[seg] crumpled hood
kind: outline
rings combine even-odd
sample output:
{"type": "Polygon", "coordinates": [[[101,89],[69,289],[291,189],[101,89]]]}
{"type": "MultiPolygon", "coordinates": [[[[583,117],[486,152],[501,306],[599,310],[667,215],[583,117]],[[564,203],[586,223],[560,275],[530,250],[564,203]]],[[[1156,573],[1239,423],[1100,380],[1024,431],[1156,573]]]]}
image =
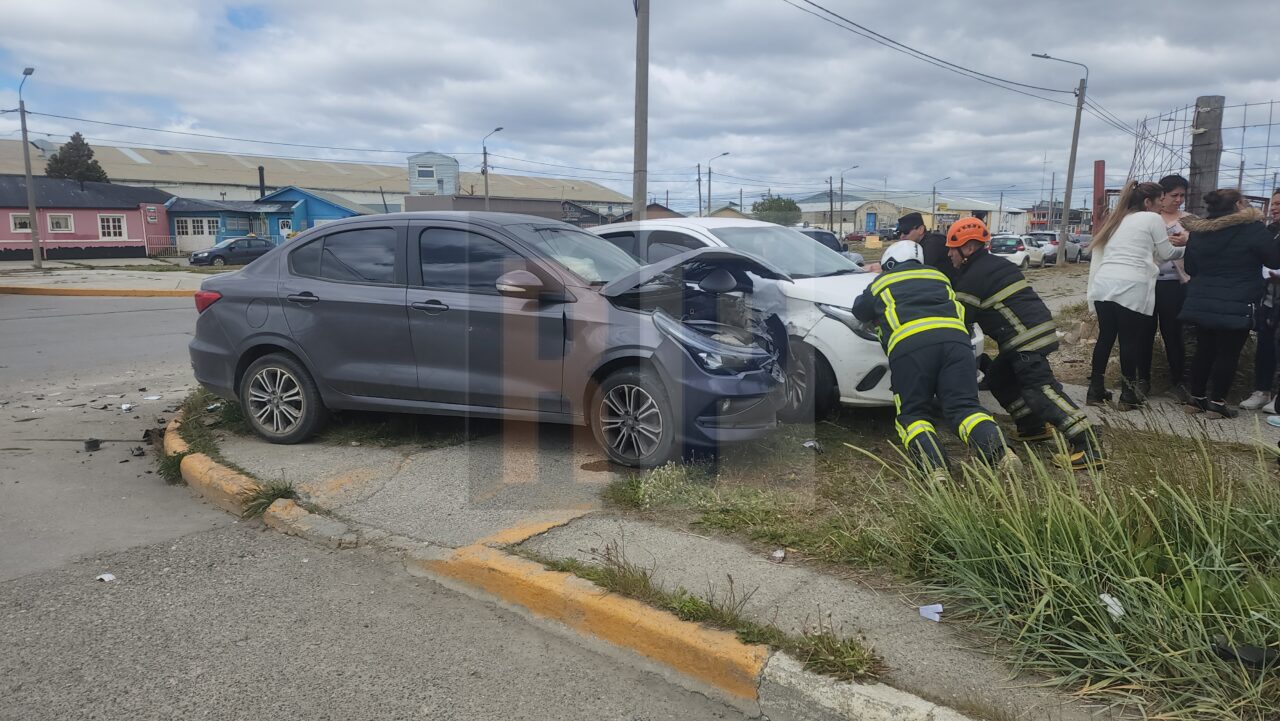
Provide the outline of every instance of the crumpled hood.
{"type": "Polygon", "coordinates": [[[850,308],[858,296],[878,277],[878,273],[859,273],[845,275],[795,279],[790,283],[779,284],[780,291],[789,298],[799,300],[836,306],[843,308],[850,308]]]}
{"type": "MultiPolygon", "coordinates": [[[[601,295],[612,298],[625,294],[680,266],[685,266],[687,270],[702,267],[708,270],[720,268],[731,271],[744,271],[766,279],[790,281],[790,276],[757,257],[732,249],[715,247],[697,249],[640,267],[612,281],[601,288],[601,295]]],[[[686,280],[698,280],[686,271],[685,276],[686,280]]]]}

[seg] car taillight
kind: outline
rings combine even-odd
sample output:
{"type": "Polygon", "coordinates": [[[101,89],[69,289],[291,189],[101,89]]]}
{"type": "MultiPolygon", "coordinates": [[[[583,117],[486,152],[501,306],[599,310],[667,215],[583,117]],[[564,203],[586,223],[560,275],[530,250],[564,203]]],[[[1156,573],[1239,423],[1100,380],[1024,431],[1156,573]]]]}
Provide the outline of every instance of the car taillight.
{"type": "Polygon", "coordinates": [[[1015,251],[1025,251],[1025,245],[1021,243],[1020,243],[1015,246],[1015,251]]]}
{"type": "Polygon", "coordinates": [[[195,293],[194,298],[196,307],[198,312],[202,313],[215,302],[219,300],[222,296],[219,292],[200,290],[195,293]]]}

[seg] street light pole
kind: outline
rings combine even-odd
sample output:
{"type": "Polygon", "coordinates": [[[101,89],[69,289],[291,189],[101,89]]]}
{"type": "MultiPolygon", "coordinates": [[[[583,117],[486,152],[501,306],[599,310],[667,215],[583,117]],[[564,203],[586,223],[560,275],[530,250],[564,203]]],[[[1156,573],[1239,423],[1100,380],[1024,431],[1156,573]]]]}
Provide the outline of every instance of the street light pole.
{"type": "Polygon", "coordinates": [[[482,172],[484,183],[484,210],[489,212],[490,206],[490,196],[488,172],[487,153],[487,138],[496,133],[503,130],[503,127],[499,126],[482,138],[482,151],[483,156],[482,165],[482,172]]]}
{"type": "Polygon", "coordinates": [[[932,185],[931,214],[931,222],[934,226],[933,230],[937,232],[937,218],[936,185],[950,179],[950,175],[941,179],[935,181],[932,185]]]}
{"type": "Polygon", "coordinates": [[[726,151],[708,160],[707,191],[707,206],[706,215],[711,216],[712,199],[711,182],[711,162],[716,159],[721,157],[728,156],[730,153],[726,151]]]}
{"type": "Polygon", "coordinates": [[[839,236],[840,235],[842,242],[844,235],[843,229],[844,215],[844,183],[843,174],[860,166],[856,164],[841,171],[840,176],[840,193],[841,197],[840,206],[840,215],[841,219],[839,236]]]}
{"type": "Polygon", "coordinates": [[[636,59],[634,117],[632,220],[644,220],[647,216],[647,207],[644,201],[647,191],[647,148],[649,40],[650,0],[635,0],[634,7],[636,15],[636,59]]]}
{"type": "Polygon", "coordinates": [[[39,226],[35,196],[35,190],[30,155],[26,117],[25,102],[22,97],[22,88],[26,81],[34,72],[34,67],[25,67],[23,71],[23,78],[19,86],[19,106],[25,173],[25,181],[27,193],[28,210],[33,258],[33,268],[42,270],[42,251],[39,233],[39,226]]]}
{"type": "MultiPolygon", "coordinates": [[[[1032,56],[1037,58],[1057,61],[1078,66],[1084,69],[1086,75],[1080,79],[1076,94],[1077,99],[1071,147],[1070,151],[1068,171],[1064,193],[1064,215],[1059,224],[1058,230],[1061,244],[1061,232],[1069,221],[1070,206],[1071,202],[1081,120],[1083,106],[1085,102],[1089,70],[1086,64],[1052,57],[1047,54],[1039,53],[1032,56]]],[[[1065,266],[1065,255],[1066,251],[1065,246],[1057,257],[1057,263],[1065,266]]]]}

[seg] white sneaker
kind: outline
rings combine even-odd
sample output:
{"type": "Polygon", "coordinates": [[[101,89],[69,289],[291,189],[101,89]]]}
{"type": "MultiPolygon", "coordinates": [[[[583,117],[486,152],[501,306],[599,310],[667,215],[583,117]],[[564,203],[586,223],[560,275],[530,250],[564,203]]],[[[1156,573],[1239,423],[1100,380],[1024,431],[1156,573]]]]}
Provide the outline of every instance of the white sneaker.
{"type": "Polygon", "coordinates": [[[1274,402],[1270,394],[1262,391],[1254,391],[1250,396],[1239,404],[1240,408],[1248,410],[1258,410],[1269,404],[1274,406],[1274,402]]]}

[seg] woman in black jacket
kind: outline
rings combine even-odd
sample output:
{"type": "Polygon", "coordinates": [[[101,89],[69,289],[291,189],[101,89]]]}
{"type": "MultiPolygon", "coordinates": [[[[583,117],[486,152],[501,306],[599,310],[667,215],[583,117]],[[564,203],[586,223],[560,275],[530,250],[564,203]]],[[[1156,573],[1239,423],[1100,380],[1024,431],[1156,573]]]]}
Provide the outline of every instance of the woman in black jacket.
{"type": "Polygon", "coordinates": [[[1206,219],[1187,217],[1181,223],[1191,233],[1184,259],[1184,268],[1190,279],[1186,289],[1186,299],[1178,319],[1197,325],[1197,348],[1192,362],[1189,413],[1207,412],[1209,418],[1230,418],[1238,415],[1225,402],[1244,345],[1252,328],[1255,308],[1263,289],[1262,267],[1280,267],[1280,247],[1262,223],[1263,214],[1245,202],[1238,190],[1214,190],[1204,196],[1208,213],[1206,219]]]}

